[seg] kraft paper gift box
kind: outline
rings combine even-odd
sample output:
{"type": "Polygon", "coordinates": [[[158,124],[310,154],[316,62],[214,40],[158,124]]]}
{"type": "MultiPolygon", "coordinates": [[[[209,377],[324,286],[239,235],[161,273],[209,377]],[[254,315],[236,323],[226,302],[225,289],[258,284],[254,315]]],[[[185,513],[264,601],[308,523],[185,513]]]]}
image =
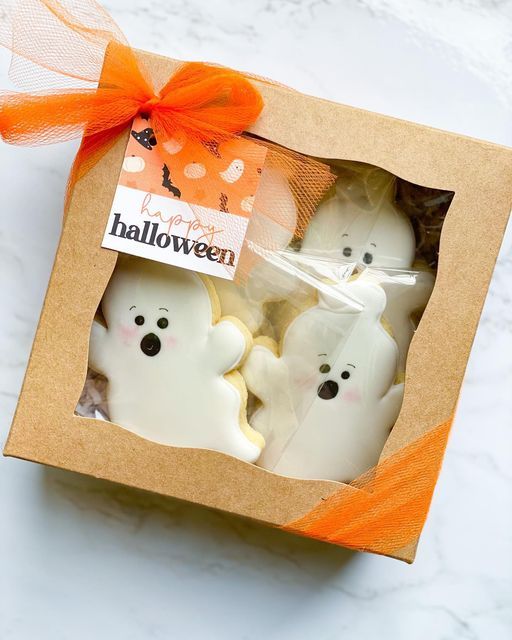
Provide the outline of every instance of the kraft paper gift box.
{"type": "MultiPolygon", "coordinates": [[[[303,480],[280,476],[216,451],[163,446],[144,439],[112,423],[81,417],[74,413],[86,378],[91,323],[116,263],[117,253],[101,246],[128,139],[129,131],[75,184],[70,197],[54,266],[13,424],[4,454],[97,477],[199,504],[342,545],[387,554],[412,563],[420,530],[427,513],[429,498],[423,506],[417,533],[405,543],[395,531],[395,544],[384,544],[358,541],[357,534],[347,533],[347,514],[367,507],[359,494],[372,493],[372,487],[347,486],[326,480],[303,480]],[[310,514],[324,515],[317,506],[332,504],[339,521],[333,531],[319,530],[308,521],[310,514]],[[348,499],[351,511],[344,509],[348,499]]],[[[445,445],[473,339],[512,203],[512,152],[505,148],[307,96],[284,87],[253,80],[264,99],[265,109],[249,133],[317,159],[357,161],[380,167],[408,182],[455,193],[442,229],[436,284],[409,351],[405,379],[405,395],[401,411],[381,456],[382,462],[442,425],[441,448],[445,445]]],[[[177,61],[141,52],[140,56],[156,87],[161,86],[178,66],[177,61]]],[[[435,467],[425,494],[432,493],[440,461],[439,456],[432,463],[435,467]]]]}

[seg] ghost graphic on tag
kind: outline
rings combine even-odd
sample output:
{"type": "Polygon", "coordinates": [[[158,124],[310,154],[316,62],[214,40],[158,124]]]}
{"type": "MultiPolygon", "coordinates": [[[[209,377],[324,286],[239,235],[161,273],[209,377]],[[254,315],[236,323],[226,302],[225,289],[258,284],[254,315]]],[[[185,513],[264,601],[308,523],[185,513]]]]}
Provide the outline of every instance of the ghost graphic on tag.
{"type": "Polygon", "coordinates": [[[242,177],[245,168],[244,161],[240,159],[234,159],[230,164],[227,169],[219,174],[224,181],[228,183],[234,183],[242,177]]]}

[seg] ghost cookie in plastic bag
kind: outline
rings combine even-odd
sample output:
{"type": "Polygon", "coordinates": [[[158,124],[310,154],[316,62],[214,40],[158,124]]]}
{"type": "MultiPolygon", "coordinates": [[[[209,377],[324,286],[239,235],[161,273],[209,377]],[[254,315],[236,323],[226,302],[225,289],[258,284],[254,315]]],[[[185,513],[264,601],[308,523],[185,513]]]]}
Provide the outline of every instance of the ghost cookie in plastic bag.
{"type": "Polygon", "coordinates": [[[337,182],[335,194],[322,203],[310,223],[304,238],[301,251],[316,255],[358,262],[362,267],[387,270],[387,276],[383,278],[382,285],[387,294],[387,307],[384,315],[391,325],[400,351],[399,369],[404,370],[408,348],[414,333],[415,325],[411,319],[414,314],[423,311],[433,290],[435,275],[426,267],[417,268],[415,263],[416,247],[415,235],[410,219],[394,202],[396,178],[379,168],[352,165],[350,169],[343,170],[337,182]],[[401,277],[404,270],[415,272],[408,278],[401,277]]]}
{"type": "Polygon", "coordinates": [[[246,389],[241,375],[234,370],[243,360],[251,344],[250,334],[236,319],[220,319],[219,306],[215,290],[210,280],[191,271],[148,260],[121,256],[102,299],[101,308],[106,325],[94,320],[90,341],[89,362],[91,368],[108,379],[107,402],[110,420],[146,439],[168,445],[214,449],[253,463],[258,457],[264,444],[263,438],[248,425],[246,418],[246,389]]]}
{"type": "Polygon", "coordinates": [[[302,250],[308,253],[354,261],[368,266],[407,269],[411,267],[415,258],[416,244],[414,231],[408,216],[398,208],[394,201],[396,178],[387,172],[377,168],[364,166],[352,171],[342,172],[336,183],[335,191],[321,204],[310,222],[302,243],[302,250]]]}
{"type": "Polygon", "coordinates": [[[320,293],[318,304],[297,316],[285,332],[281,347],[267,339],[257,340],[242,369],[248,387],[262,403],[251,419],[252,426],[265,435],[267,445],[257,464],[277,473],[302,478],[349,482],[376,464],[391,429],[398,416],[403,396],[403,384],[394,384],[397,370],[398,350],[395,342],[380,322],[386,302],[385,292],[377,283],[356,281],[339,286],[337,291],[346,293],[345,299],[320,293]]]}

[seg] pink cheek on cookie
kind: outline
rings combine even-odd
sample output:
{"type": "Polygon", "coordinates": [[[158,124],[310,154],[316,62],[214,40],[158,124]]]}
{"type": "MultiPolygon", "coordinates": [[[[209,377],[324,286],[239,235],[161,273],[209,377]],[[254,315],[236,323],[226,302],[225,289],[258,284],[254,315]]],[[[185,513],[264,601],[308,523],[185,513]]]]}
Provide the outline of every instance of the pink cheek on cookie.
{"type": "Polygon", "coordinates": [[[177,339],[173,336],[169,336],[165,339],[164,343],[166,347],[171,348],[175,347],[177,344],[177,339]]]}
{"type": "Polygon", "coordinates": [[[119,325],[119,334],[122,341],[125,346],[130,346],[138,339],[139,335],[139,327],[130,325],[119,325]]]}
{"type": "Polygon", "coordinates": [[[345,402],[352,404],[356,404],[362,402],[362,397],[358,388],[354,387],[343,393],[342,397],[345,402]]]}

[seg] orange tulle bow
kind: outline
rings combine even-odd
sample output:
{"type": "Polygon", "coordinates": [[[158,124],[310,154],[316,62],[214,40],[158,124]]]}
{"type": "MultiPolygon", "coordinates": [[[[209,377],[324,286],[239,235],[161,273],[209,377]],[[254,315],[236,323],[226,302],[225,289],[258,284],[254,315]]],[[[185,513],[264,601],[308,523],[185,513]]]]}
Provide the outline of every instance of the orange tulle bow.
{"type": "MultiPolygon", "coordinates": [[[[14,53],[10,74],[15,83],[31,90],[0,94],[0,135],[7,143],[41,145],[82,137],[82,143],[70,178],[70,186],[93,166],[127,129],[137,114],[149,117],[161,154],[166,156],[165,143],[175,137],[186,139],[197,147],[199,154],[206,153],[205,148],[242,135],[256,122],[263,108],[262,96],[249,76],[231,69],[203,63],[183,63],[159,91],[154,88],[137,55],[109,14],[94,0],[4,0],[7,19],[0,23],[0,42],[14,53]]],[[[335,178],[327,165],[275,145],[252,140],[267,147],[267,163],[284,173],[297,203],[297,226],[291,231],[301,235],[322,196],[335,178]]],[[[279,193],[271,210],[258,212],[267,222],[290,225],[280,217],[279,193]]],[[[268,249],[273,247],[269,234],[268,249]]]]}
{"type": "Polygon", "coordinates": [[[100,86],[94,90],[82,89],[40,95],[23,93],[2,96],[0,115],[0,133],[5,141],[17,144],[37,144],[58,142],[76,136],[86,130],[88,137],[109,132],[118,127],[126,127],[138,113],[150,116],[156,134],[168,139],[179,131],[200,142],[219,141],[227,137],[240,134],[256,121],[263,107],[263,99],[253,84],[237,71],[200,63],[183,64],[157,95],[141,72],[133,51],[128,47],[112,42],[100,86]]]}
{"type": "MultiPolygon", "coordinates": [[[[53,0],[28,0],[19,5],[14,4],[10,31],[0,41],[11,48],[17,60],[23,58],[40,67],[39,85],[46,77],[43,72],[57,73],[68,79],[73,78],[80,82],[97,82],[101,71],[100,86],[16,93],[4,93],[0,98],[0,135],[8,143],[37,145],[58,142],[86,134],[80,154],[81,173],[90,167],[98,153],[105,150],[116,136],[127,127],[138,113],[150,117],[156,137],[164,142],[179,133],[200,143],[220,142],[245,131],[256,121],[263,107],[263,100],[258,90],[242,73],[226,68],[199,63],[188,63],[181,66],[160,91],[156,92],[141,67],[134,52],[126,43],[111,19],[91,0],[74,2],[66,9],[66,3],[53,0]],[[55,45],[60,35],[70,46],[65,53],[60,45],[53,59],[44,51],[36,51],[29,41],[29,34],[33,37],[32,25],[37,17],[55,45]],[[79,21],[80,14],[87,7],[91,16],[96,9],[98,23],[92,27],[79,21]],[[90,68],[85,70],[83,61],[73,63],[72,58],[83,54],[84,44],[89,44],[88,57],[92,58],[90,68]],[[103,66],[98,64],[106,52],[103,66]]],[[[28,84],[25,76],[22,84],[28,84]]]]}

